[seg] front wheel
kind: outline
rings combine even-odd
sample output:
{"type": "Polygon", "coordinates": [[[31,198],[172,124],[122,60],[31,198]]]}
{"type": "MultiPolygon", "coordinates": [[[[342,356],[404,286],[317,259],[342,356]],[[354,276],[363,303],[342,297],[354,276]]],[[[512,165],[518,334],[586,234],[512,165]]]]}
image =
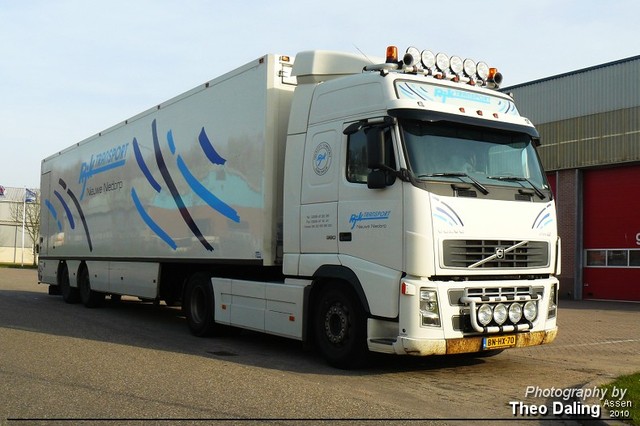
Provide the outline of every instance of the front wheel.
{"type": "Polygon", "coordinates": [[[316,342],[321,352],[330,365],[343,369],[356,368],[365,364],[368,354],[367,341],[366,314],[355,294],[346,285],[341,288],[337,284],[322,290],[319,296],[319,301],[314,320],[316,342]]]}

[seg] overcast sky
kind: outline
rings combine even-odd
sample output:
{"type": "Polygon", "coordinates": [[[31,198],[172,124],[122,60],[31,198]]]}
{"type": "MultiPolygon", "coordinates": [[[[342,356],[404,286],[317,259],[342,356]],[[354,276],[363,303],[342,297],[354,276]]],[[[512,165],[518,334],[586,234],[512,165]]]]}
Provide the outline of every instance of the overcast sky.
{"type": "Polygon", "coordinates": [[[640,4],[637,0],[577,1],[549,0],[438,1],[426,0],[307,1],[119,0],[0,0],[0,186],[38,188],[41,159],[266,53],[294,55],[302,50],[329,49],[383,57],[387,44],[397,45],[402,53],[409,45],[481,60],[499,68],[504,76],[503,87],[543,78],[640,54],[640,4]]]}

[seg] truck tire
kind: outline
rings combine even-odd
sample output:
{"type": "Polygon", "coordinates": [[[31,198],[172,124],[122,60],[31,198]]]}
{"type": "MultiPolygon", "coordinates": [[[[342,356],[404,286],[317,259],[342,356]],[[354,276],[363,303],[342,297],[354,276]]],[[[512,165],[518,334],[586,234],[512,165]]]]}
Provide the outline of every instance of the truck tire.
{"type": "Polygon", "coordinates": [[[59,285],[49,285],[48,288],[48,294],[51,295],[61,295],[61,290],[59,285]]]}
{"type": "Polygon", "coordinates": [[[59,279],[60,292],[62,295],[63,299],[66,303],[73,304],[80,302],[80,297],[78,289],[70,286],[69,273],[66,263],[60,266],[59,279]]]}
{"type": "Polygon", "coordinates": [[[205,273],[199,272],[190,276],[186,284],[185,295],[183,303],[183,310],[185,314],[189,328],[192,334],[199,337],[205,337],[215,335],[220,327],[216,325],[214,316],[215,308],[214,296],[210,276],[205,273]]]}
{"type": "Polygon", "coordinates": [[[100,292],[95,291],[91,289],[89,273],[87,266],[81,266],[78,276],[78,289],[80,294],[80,298],[85,307],[90,308],[94,308],[99,307],[103,305],[105,300],[105,294],[100,292]]]}
{"type": "Polygon", "coordinates": [[[329,364],[337,368],[346,369],[356,368],[364,366],[368,358],[366,318],[365,312],[353,291],[345,286],[331,285],[321,290],[319,297],[314,322],[316,342],[322,354],[329,364]]]}

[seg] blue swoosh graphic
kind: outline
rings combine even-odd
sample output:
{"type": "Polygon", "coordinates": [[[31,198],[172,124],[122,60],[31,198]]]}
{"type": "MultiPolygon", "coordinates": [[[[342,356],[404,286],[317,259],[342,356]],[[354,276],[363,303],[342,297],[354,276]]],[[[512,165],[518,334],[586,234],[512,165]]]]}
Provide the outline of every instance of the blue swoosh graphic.
{"type": "Polygon", "coordinates": [[[156,161],[159,170],[178,208],[178,211],[189,228],[203,246],[209,251],[213,251],[214,249],[204,236],[198,226],[193,219],[186,206],[166,165],[160,146],[160,144],[157,132],[157,123],[155,118],[152,122],[152,136],[156,161]]]}
{"type": "Polygon", "coordinates": [[[214,164],[221,165],[225,164],[226,160],[219,155],[211,143],[205,131],[204,127],[203,127],[198,137],[199,142],[205,154],[210,161],[214,164]]]}
{"type": "Polygon", "coordinates": [[[144,209],[140,201],[134,187],[131,190],[131,196],[133,200],[135,206],[138,212],[142,219],[149,228],[168,245],[174,250],[177,250],[177,245],[173,239],[152,219],[144,209]]]}
{"type": "Polygon", "coordinates": [[[134,152],[137,164],[145,177],[150,184],[158,193],[161,191],[161,187],[159,183],[155,179],[152,175],[144,160],[141,152],[136,138],[134,138],[133,141],[134,152]]]}
{"type": "Polygon", "coordinates": [[[172,129],[167,132],[167,139],[170,150],[173,155],[175,155],[176,150],[174,141],[172,133],[172,129]]]}
{"type": "Polygon", "coordinates": [[[69,188],[68,188],[66,183],[61,177],[58,182],[62,188],[66,190],[66,192],[69,196],[73,202],[78,212],[85,231],[85,233],[89,247],[89,249],[92,253],[92,243],[90,234],[86,220],[83,211],[77,198],[74,192],[69,188]]]}
{"type": "Polygon", "coordinates": [[[49,199],[45,199],[44,201],[47,208],[52,216],[56,221],[58,228],[59,232],[62,232],[62,225],[60,221],[58,220],[57,216],[57,212],[54,207],[51,203],[49,199]]]}
{"type": "Polygon", "coordinates": [[[189,170],[185,163],[180,155],[178,155],[177,160],[178,167],[184,178],[194,192],[212,208],[228,218],[236,222],[240,222],[240,217],[235,209],[226,204],[213,194],[197,180],[189,170]]]}
{"type": "Polygon", "coordinates": [[[71,212],[67,204],[64,200],[61,195],[58,191],[54,190],[54,194],[58,199],[61,203],[67,215],[67,216],[71,229],[75,229],[75,224],[72,213],[71,212]]]}

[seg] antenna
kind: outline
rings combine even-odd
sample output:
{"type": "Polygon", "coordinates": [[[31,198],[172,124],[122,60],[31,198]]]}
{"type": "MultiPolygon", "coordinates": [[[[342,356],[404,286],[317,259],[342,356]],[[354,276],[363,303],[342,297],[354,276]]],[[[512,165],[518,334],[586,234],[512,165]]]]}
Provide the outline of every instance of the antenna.
{"type": "Polygon", "coordinates": [[[373,63],[373,62],[358,46],[354,43],[353,45],[357,51],[365,57],[367,61],[369,61],[372,65],[373,63]]]}

